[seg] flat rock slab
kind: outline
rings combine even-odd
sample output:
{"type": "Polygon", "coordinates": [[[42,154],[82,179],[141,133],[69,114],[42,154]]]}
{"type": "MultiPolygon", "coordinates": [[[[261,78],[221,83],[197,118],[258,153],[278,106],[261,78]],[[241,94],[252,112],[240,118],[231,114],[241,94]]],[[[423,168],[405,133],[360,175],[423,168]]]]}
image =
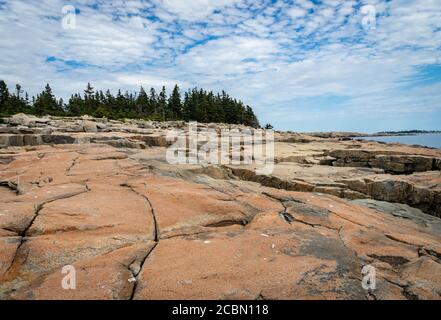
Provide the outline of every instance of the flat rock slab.
{"type": "MultiPolygon", "coordinates": [[[[9,149],[1,153],[10,160],[0,164],[0,299],[375,299],[440,299],[441,287],[441,240],[439,219],[425,214],[420,210],[403,205],[362,200],[352,201],[312,190],[301,192],[279,190],[269,183],[266,187],[259,181],[243,181],[223,167],[203,168],[197,165],[178,167],[169,165],[160,159],[164,150],[157,147],[139,152],[96,144],[82,144],[9,149]],[[377,288],[369,291],[362,288],[362,268],[368,265],[375,267],[377,288]],[[61,287],[66,274],[62,272],[66,265],[76,269],[76,290],[66,290],[61,287]]],[[[322,166],[314,182],[324,187],[344,188],[347,184],[333,181],[355,171],[364,179],[366,174],[358,169],[328,167],[322,166]]],[[[295,177],[305,172],[305,180],[314,179],[313,169],[288,161],[277,168],[279,176],[295,177]],[[297,168],[295,175],[287,168],[297,168]]],[[[420,173],[407,178],[416,186],[432,183],[431,190],[437,191],[439,180],[430,173],[420,173]]]]}

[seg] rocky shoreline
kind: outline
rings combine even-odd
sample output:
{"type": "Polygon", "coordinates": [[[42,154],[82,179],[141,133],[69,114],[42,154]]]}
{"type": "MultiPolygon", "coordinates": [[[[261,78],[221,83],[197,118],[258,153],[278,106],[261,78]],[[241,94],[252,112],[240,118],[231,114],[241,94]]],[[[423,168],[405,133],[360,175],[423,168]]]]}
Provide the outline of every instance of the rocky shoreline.
{"type": "MultiPolygon", "coordinates": [[[[166,139],[167,129],[187,129],[184,122],[152,122],[140,120],[115,121],[88,117],[75,118],[36,117],[22,114],[0,120],[0,299],[441,299],[441,150],[355,140],[340,136],[326,136],[281,132],[275,132],[275,170],[269,175],[257,174],[255,165],[171,165],[164,159],[170,142],[166,139]],[[61,271],[65,265],[73,265],[77,271],[77,290],[64,290],[60,284],[64,276],[61,271]],[[367,265],[376,267],[376,290],[362,289],[362,268],[367,265]]],[[[199,124],[198,129],[211,129],[218,133],[225,129],[248,130],[243,126],[220,124],[199,124]]]]}

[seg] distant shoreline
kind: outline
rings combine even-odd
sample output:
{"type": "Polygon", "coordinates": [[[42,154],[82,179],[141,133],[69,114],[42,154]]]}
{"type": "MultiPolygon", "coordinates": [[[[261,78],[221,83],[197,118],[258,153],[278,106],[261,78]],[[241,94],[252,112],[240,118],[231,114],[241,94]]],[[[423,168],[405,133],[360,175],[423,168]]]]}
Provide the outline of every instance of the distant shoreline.
{"type": "Polygon", "coordinates": [[[441,131],[433,130],[434,131],[420,130],[412,130],[408,131],[392,131],[380,132],[372,134],[369,134],[365,137],[372,137],[391,136],[411,136],[415,135],[426,134],[441,133],[441,131]]]}
{"type": "Polygon", "coordinates": [[[411,130],[407,131],[387,131],[374,133],[368,134],[370,133],[350,132],[305,132],[304,134],[316,137],[325,138],[352,138],[373,137],[377,137],[400,136],[412,136],[424,134],[428,134],[441,133],[441,130],[431,130],[433,131],[425,130],[411,130]]]}

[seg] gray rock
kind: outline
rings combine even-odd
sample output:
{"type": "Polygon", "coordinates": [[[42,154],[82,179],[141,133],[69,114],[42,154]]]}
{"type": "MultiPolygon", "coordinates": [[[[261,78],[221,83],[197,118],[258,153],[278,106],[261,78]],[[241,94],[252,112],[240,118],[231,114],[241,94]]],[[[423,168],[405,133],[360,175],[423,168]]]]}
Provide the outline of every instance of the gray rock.
{"type": "Polygon", "coordinates": [[[7,119],[7,122],[12,125],[35,126],[37,124],[46,124],[48,123],[52,120],[48,118],[40,118],[33,116],[20,113],[20,114],[13,115],[11,118],[7,119]]]}
{"type": "Polygon", "coordinates": [[[84,132],[90,132],[94,133],[98,132],[98,128],[96,123],[91,121],[83,121],[82,125],[84,132]]]}
{"type": "Polygon", "coordinates": [[[146,147],[146,145],[144,143],[140,142],[135,142],[122,139],[118,140],[113,140],[103,141],[103,143],[107,144],[116,148],[120,148],[139,149],[145,149],[146,147]]]}
{"type": "Polygon", "coordinates": [[[408,173],[429,171],[433,169],[433,165],[434,159],[430,157],[421,156],[415,155],[377,155],[370,163],[372,167],[381,168],[388,172],[399,174],[404,174],[408,173]]]}
{"type": "Polygon", "coordinates": [[[368,207],[382,213],[405,219],[411,220],[421,226],[426,227],[435,232],[441,235],[441,219],[434,217],[430,215],[426,214],[419,209],[408,206],[410,205],[379,201],[370,199],[360,199],[356,200],[353,200],[354,203],[368,207]]]}
{"type": "Polygon", "coordinates": [[[321,159],[320,160],[319,164],[322,165],[332,166],[334,161],[338,160],[337,159],[329,156],[327,156],[321,159]]]}
{"type": "Polygon", "coordinates": [[[24,145],[29,146],[35,146],[43,144],[43,143],[42,139],[40,135],[25,135],[24,138],[24,142],[23,140],[24,145]]]}
{"type": "Polygon", "coordinates": [[[42,135],[41,137],[44,144],[74,144],[76,141],[76,139],[70,136],[64,135],[42,135]]]}
{"type": "Polygon", "coordinates": [[[434,170],[441,170],[441,159],[438,158],[434,160],[434,170]]]}

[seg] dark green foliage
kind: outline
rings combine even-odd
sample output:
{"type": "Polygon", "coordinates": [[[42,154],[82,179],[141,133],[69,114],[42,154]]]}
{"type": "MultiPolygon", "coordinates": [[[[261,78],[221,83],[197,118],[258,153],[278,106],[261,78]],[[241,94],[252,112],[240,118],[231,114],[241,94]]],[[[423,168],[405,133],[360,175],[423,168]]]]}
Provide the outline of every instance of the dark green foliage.
{"type": "Polygon", "coordinates": [[[182,109],[181,96],[179,88],[176,84],[174,88],[174,89],[171,96],[170,96],[168,104],[169,108],[170,115],[172,119],[181,119],[182,117],[182,109]]]}
{"type": "Polygon", "coordinates": [[[83,95],[78,93],[71,96],[66,106],[62,99],[56,100],[48,83],[45,90],[30,102],[28,94],[24,96],[20,86],[16,85],[16,93],[11,95],[4,81],[0,81],[0,115],[12,115],[20,112],[38,115],[73,116],[89,115],[96,117],[106,117],[110,119],[120,119],[125,118],[159,120],[159,121],[176,120],[238,124],[243,124],[254,127],[259,127],[259,123],[251,107],[245,105],[240,101],[234,99],[224,92],[217,94],[196,88],[189,90],[182,95],[179,86],[175,86],[169,97],[164,86],[158,94],[153,87],[148,93],[141,87],[139,93],[135,94],[127,92],[123,93],[119,90],[116,96],[112,95],[108,89],[105,93],[96,90],[88,83],[83,95]]]}
{"type": "Polygon", "coordinates": [[[0,83],[0,115],[8,115],[14,113],[19,113],[23,112],[24,113],[29,111],[29,98],[27,92],[23,98],[23,92],[19,84],[16,85],[16,91],[14,94],[10,94],[5,82],[1,80],[0,83]]]}
{"type": "Polygon", "coordinates": [[[64,115],[64,109],[56,99],[52,93],[52,89],[50,88],[49,84],[47,84],[44,91],[38,95],[33,106],[33,113],[40,116],[45,115],[52,115],[59,116],[64,115]]]}

